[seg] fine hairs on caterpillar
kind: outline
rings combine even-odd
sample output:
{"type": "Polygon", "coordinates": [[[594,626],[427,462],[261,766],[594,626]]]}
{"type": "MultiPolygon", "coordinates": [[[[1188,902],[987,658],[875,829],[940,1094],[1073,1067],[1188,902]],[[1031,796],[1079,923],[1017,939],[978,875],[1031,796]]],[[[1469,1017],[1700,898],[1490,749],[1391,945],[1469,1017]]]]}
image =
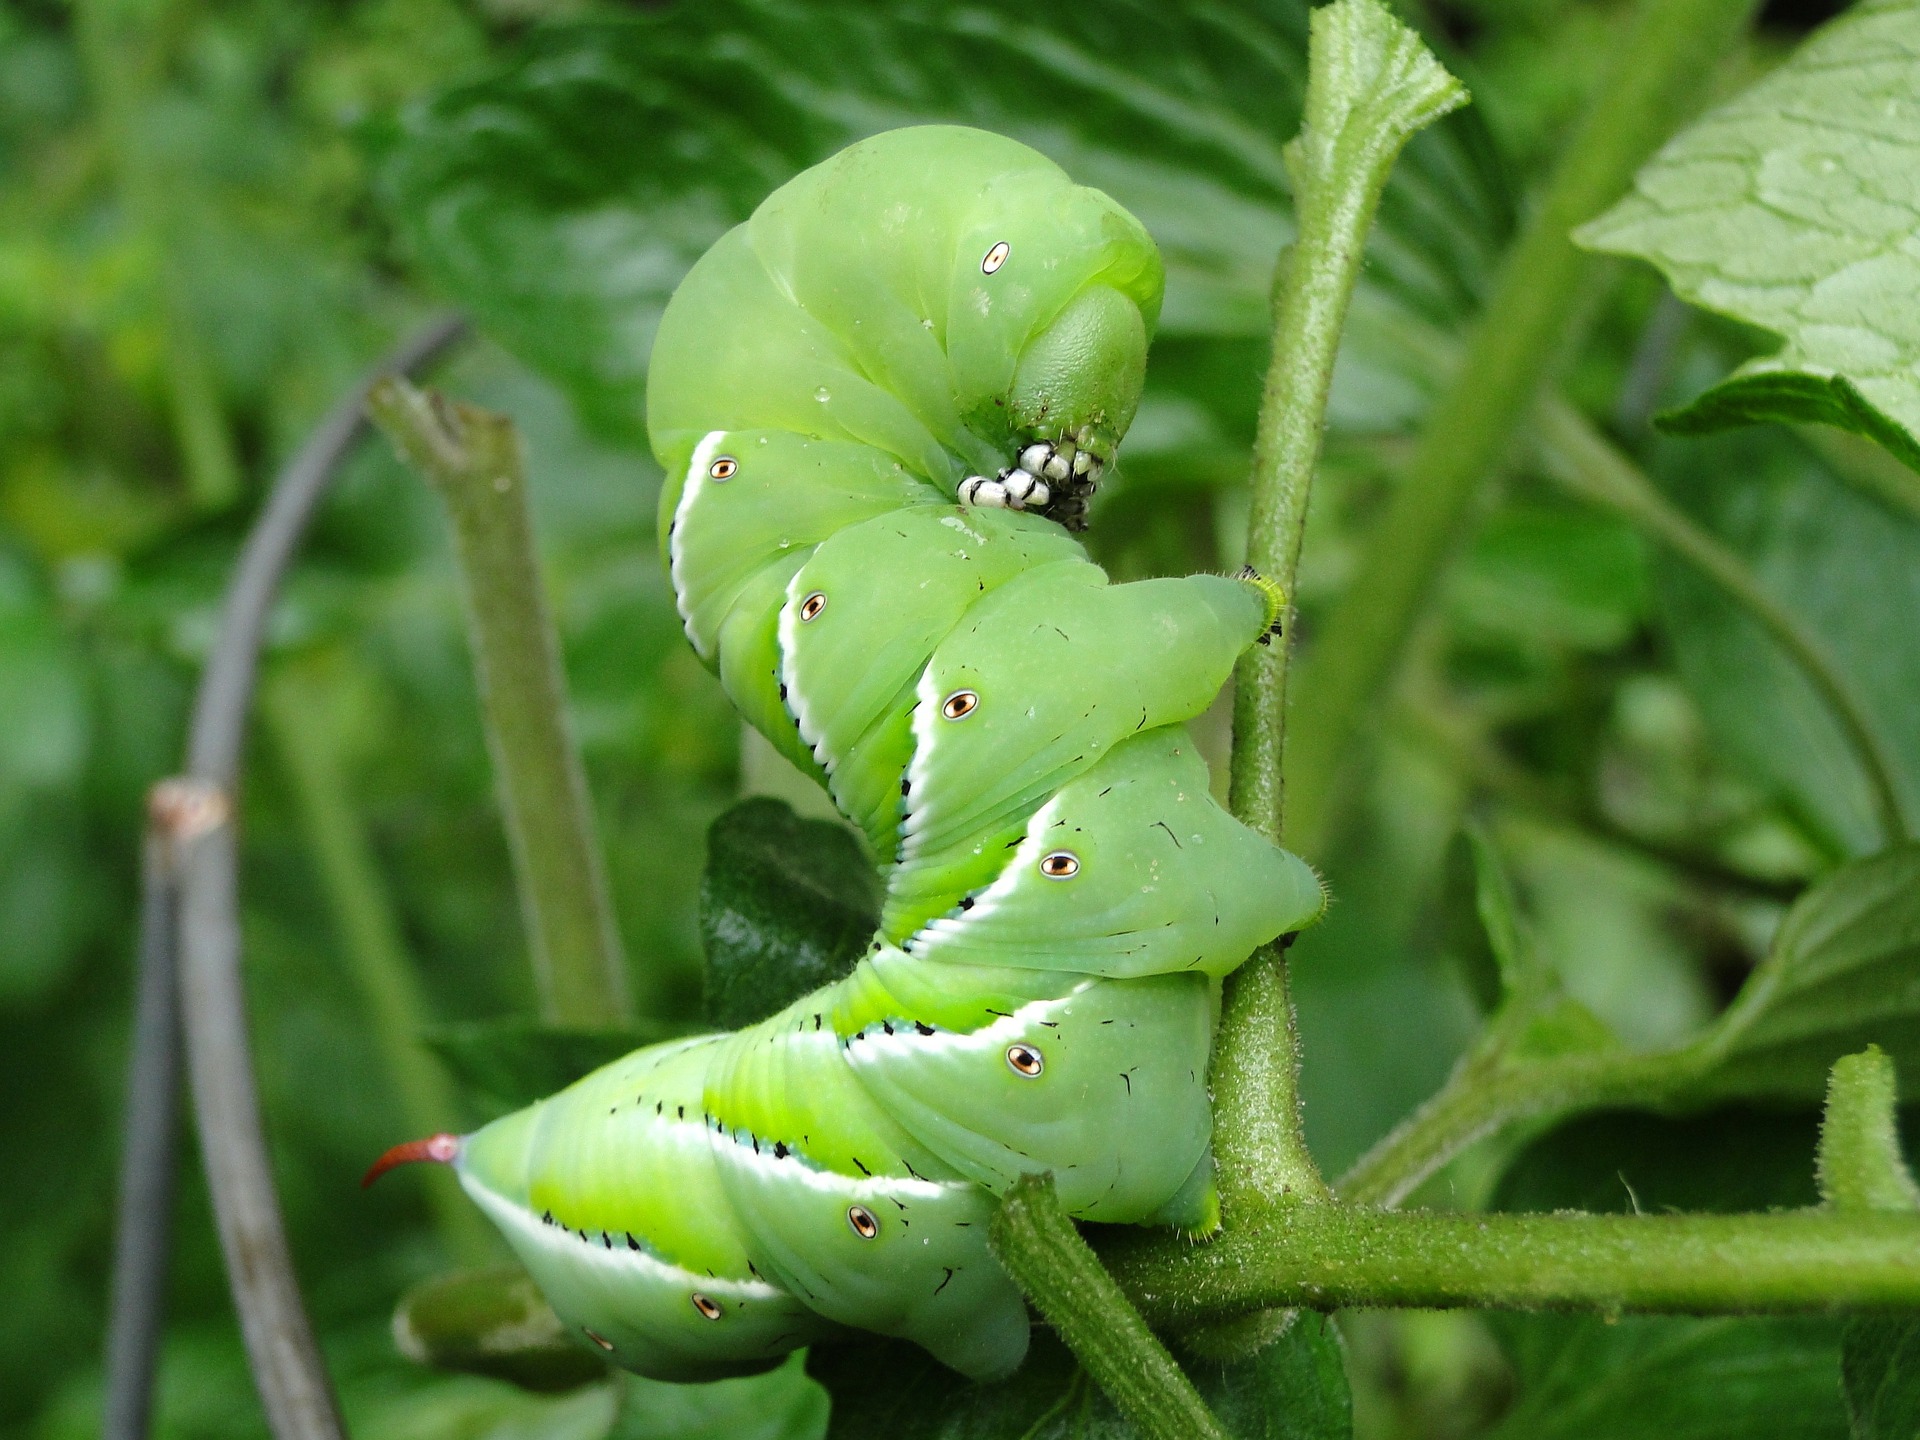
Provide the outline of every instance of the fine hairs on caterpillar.
{"type": "Polygon", "coordinates": [[[1217,1224],[1206,1080],[1219,982],[1258,946],[1317,919],[1324,897],[1312,870],[1220,809],[1185,723],[1209,706],[1244,648],[1271,637],[1283,602],[1253,573],[1110,584],[1072,536],[1137,407],[1163,280],[1157,249],[1134,217],[1024,145],[982,131],[947,126],[896,130],[854,145],[780,188],[694,266],[665,312],[651,360],[647,423],[665,478],[659,533],[690,642],[747,718],[828,792],[877,858],[885,889],[880,930],[853,972],[746,1030],[647,1047],[476,1133],[397,1146],[372,1173],[409,1158],[449,1161],[570,1328],[620,1366],[663,1379],[745,1375],[845,1326],[909,1338],[969,1377],[995,1377],[1018,1366],[1029,1341],[1025,1303],[987,1248],[995,1198],[1023,1173],[1048,1171],[1075,1218],[1210,1232],[1217,1224]]]}

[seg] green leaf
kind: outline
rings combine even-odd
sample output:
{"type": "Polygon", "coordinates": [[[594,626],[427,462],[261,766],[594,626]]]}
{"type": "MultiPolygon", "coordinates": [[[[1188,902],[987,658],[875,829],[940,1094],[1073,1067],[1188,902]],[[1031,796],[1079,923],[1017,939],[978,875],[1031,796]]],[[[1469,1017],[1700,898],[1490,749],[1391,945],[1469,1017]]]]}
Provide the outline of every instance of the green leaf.
{"type": "Polygon", "coordinates": [[[619,1409],[606,1440],[820,1440],[827,1432],[829,1408],[828,1394],[806,1372],[804,1355],[796,1354],[780,1367],[761,1375],[701,1384],[676,1384],[623,1375],[619,1409]]]}
{"type": "Polygon", "coordinates": [[[1474,820],[1464,828],[1473,861],[1475,906],[1489,946],[1499,972],[1503,991],[1507,994],[1535,989],[1538,983],[1547,978],[1521,915],[1511,881],[1492,840],[1484,826],[1474,820]]]}
{"type": "Polygon", "coordinates": [[[443,1274],[417,1284],[402,1296],[392,1323],[396,1346],[410,1359],[433,1368],[495,1377],[535,1392],[564,1392],[606,1377],[607,1365],[587,1350],[555,1314],[530,1277],[516,1265],[443,1274]]]}
{"type": "Polygon", "coordinates": [[[1920,254],[1913,241],[1920,221],[1920,105],[1914,102],[1914,76],[1920,63],[1920,7],[1908,0],[1863,0],[1813,36],[1787,63],[1683,132],[1642,169],[1629,196],[1577,234],[1592,248],[1646,258],[1663,270],[1680,296],[1777,333],[1786,342],[1778,352],[1748,365],[1666,421],[1671,429],[1702,430],[1759,421],[1815,421],[1866,434],[1920,470],[1920,254]]]}
{"type": "Polygon", "coordinates": [[[1920,1432],[1920,1318],[1859,1317],[1848,1322],[1842,1343],[1842,1384],[1853,1440],[1910,1440],[1920,1432]]]}
{"type": "MultiPolygon", "coordinates": [[[[1913,723],[1912,696],[1920,691],[1920,648],[1912,644],[1912,616],[1920,612],[1920,525],[1842,482],[1806,452],[1756,431],[1684,446],[1664,459],[1662,476],[1676,498],[1742,557],[1763,587],[1798,616],[1818,640],[1886,741],[1909,826],[1920,821],[1920,726],[1913,723]]],[[[1883,837],[1876,804],[1853,747],[1803,672],[1754,619],[1696,571],[1667,555],[1656,562],[1663,621],[1688,690],[1725,755],[1782,802],[1820,848],[1835,858],[1879,849],[1883,837]]]]}
{"type": "Polygon", "coordinates": [[[436,1027],[424,1036],[425,1043],[439,1056],[462,1089],[491,1105],[513,1110],[561,1090],[586,1074],[638,1048],[670,1037],[676,1031],[660,1025],[613,1030],[580,1030],[551,1027],[531,1019],[511,1018],[436,1027]]]}
{"type": "Polygon", "coordinates": [[[1507,1342],[1522,1394],[1491,1440],[1813,1440],[1844,1440],[1847,1430],[1836,1387],[1840,1348],[1837,1322],[1825,1319],[1701,1319],[1633,1318],[1611,1322],[1595,1317],[1499,1316],[1493,1322],[1507,1342]]]}
{"type": "MultiPolygon", "coordinates": [[[[349,1389],[343,1398],[352,1417],[355,1440],[606,1440],[617,1399],[609,1383],[582,1387],[566,1394],[529,1393],[487,1380],[465,1376],[439,1376],[399,1391],[384,1374],[378,1382],[349,1389]]],[[[230,1416],[246,1413],[250,1398],[245,1388],[230,1407],[219,1410],[200,1402],[207,1415],[197,1433],[238,1438],[250,1432],[236,1426],[230,1416]]],[[[246,1371],[242,1365],[235,1379],[244,1387],[246,1371]]]]}
{"type": "MultiPolygon", "coordinates": [[[[1266,337],[1273,258],[1291,232],[1283,141],[1299,126],[1307,8],[1300,0],[1240,0],[1198,11],[1125,0],[1091,8],[1063,0],[994,0],[959,8],[924,0],[886,7],[820,7],[783,0],[715,0],[639,16],[536,30],[505,70],[416,107],[383,142],[382,185],[410,250],[427,273],[509,350],[560,382],[602,429],[634,439],[641,433],[645,361],[661,307],[693,259],[783,180],[854,139],[893,126],[938,120],[979,125],[1029,142],[1136,212],[1162,245],[1169,271],[1161,334],[1266,337]]],[[[1337,386],[1350,394],[1420,396],[1434,381],[1432,347],[1407,343],[1408,334],[1470,313],[1505,222],[1507,202],[1481,163],[1477,117],[1415,140],[1384,201],[1337,386]]]]}
{"type": "Polygon", "coordinates": [[[1709,1040],[1714,1065],[1698,1085],[1699,1092],[1816,1101],[1824,1094],[1827,1071],[1836,1058],[1877,1043],[1890,1054],[1912,1088],[1920,1071],[1920,842],[1909,842],[1839,869],[1799,898],[1781,924],[1770,954],[1751,977],[1709,1040]]]}
{"type": "MultiPolygon", "coordinates": [[[[808,1368],[834,1398],[829,1440],[1132,1440],[1139,1433],[1115,1411],[1057,1338],[1041,1330],[1020,1370],[1007,1381],[983,1386],[962,1379],[912,1345],[889,1341],[814,1348],[808,1368]]],[[[1230,1433],[1242,1440],[1347,1440],[1351,1435],[1351,1407],[1339,1338],[1325,1317],[1303,1312],[1283,1336],[1251,1359],[1228,1366],[1196,1360],[1186,1366],[1197,1388],[1230,1433]]]]}
{"type": "Polygon", "coordinates": [[[1597,512],[1510,504],[1489,515],[1447,583],[1450,605],[1470,635],[1506,638],[1528,649],[1560,647],[1590,651],[1613,651],[1625,643],[1646,611],[1650,552],[1644,541],[1621,521],[1597,512]]]}
{"type": "MultiPolygon", "coordinates": [[[[1832,1319],[1694,1319],[1500,1315],[1489,1318],[1509,1354],[1519,1392],[1513,1408],[1493,1434],[1496,1440],[1837,1440],[1846,1433],[1837,1391],[1840,1328],[1832,1319]]],[[[1677,1121],[1626,1111],[1592,1115],[1560,1127],[1521,1151],[1500,1181],[1494,1204],[1501,1210],[1665,1213],[1669,1210],[1735,1212],[1809,1204],[1815,1200],[1811,1160],[1815,1131],[1813,1116],[1730,1109],[1677,1121]]]]}
{"type": "Polygon", "coordinates": [[[766,1017],[795,999],[846,974],[865,949],[878,924],[878,875],[851,831],[836,822],[800,819],[783,801],[754,796],[717,818],[709,833],[709,858],[701,889],[700,916],[707,957],[705,1011],[709,1024],[731,1030],[766,1017]]]}
{"type": "Polygon", "coordinates": [[[1496,1188],[1493,1209],[1523,1212],[1578,1210],[1600,1213],[1736,1213],[1811,1206],[1819,1201],[1812,1166],[1818,1126],[1812,1112],[1786,1113],[1731,1107],[1676,1119],[1632,1111],[1603,1112],[1568,1121],[1527,1145],[1510,1161],[1496,1188]]]}

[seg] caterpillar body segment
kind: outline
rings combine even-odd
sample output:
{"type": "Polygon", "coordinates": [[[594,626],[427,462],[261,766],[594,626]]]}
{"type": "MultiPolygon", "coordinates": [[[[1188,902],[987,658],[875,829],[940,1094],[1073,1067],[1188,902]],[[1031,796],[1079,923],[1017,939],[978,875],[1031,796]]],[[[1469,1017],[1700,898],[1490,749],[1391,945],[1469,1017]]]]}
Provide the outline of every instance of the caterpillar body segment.
{"type": "Polygon", "coordinates": [[[719,1047],[719,1036],[647,1048],[599,1070],[559,1095],[495,1122],[463,1140],[454,1163],[463,1187],[500,1230],[559,1314],[616,1362],[663,1380],[708,1380],[767,1369],[792,1349],[832,1331],[828,1319],[755,1271],[750,1235],[733,1214],[702,1107],[707,1069],[719,1047]]]}
{"type": "Polygon", "coordinates": [[[909,1337],[964,1374],[990,1378],[1019,1364],[1029,1332],[1023,1300],[986,1247],[995,1198],[1023,1173],[1048,1172],[1077,1218],[1209,1232],[1217,1223],[1206,1076],[1220,981],[1260,945],[1314,921],[1325,903],[1313,871],[1221,810],[1185,724],[1211,704],[1239,655],[1271,634],[1284,599],[1253,574],[1110,583],[1072,534],[1135,409],[1161,288],[1158,253],[1132,216],[1016,142],[953,126],[877,135],[784,185],[694,267],[663,316],[649,376],[648,427],[666,474],[659,533],[689,640],[749,721],[821,784],[865,839],[885,884],[880,932],[853,972],[744,1031],[643,1050],[460,1142],[455,1165],[566,1321],[624,1367],[672,1379],[748,1372],[845,1327],[909,1337]]]}

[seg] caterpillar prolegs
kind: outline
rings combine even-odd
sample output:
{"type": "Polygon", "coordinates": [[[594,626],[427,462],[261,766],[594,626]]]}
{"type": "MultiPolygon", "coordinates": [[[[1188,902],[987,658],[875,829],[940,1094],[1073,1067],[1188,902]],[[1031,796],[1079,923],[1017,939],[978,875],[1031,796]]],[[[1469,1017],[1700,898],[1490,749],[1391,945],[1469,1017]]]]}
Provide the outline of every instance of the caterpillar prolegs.
{"type": "Polygon", "coordinates": [[[1314,873],[1221,810],[1184,723],[1209,705],[1244,648],[1270,635],[1281,600],[1257,575],[1110,583],[1071,535],[1137,406],[1162,284],[1158,251],[1134,217],[1021,144],[969,128],[921,127],[874,136],[791,180],[696,264],[665,311],[651,360],[647,425],[666,473],[660,534],[689,640],[751,722],[822,784],[877,857],[885,888],[880,931],[854,971],[750,1029],[646,1048],[443,1149],[563,1318],[622,1366],[661,1378],[697,1379],[751,1372],[842,1326],[907,1337],[971,1377],[1004,1374],[1025,1354],[1029,1321],[1020,1295],[986,1248],[994,1197],[1024,1172],[1051,1171],[1067,1210],[1081,1219],[1210,1230],[1217,1222],[1206,1077],[1219,981],[1259,945],[1313,921],[1324,901],[1314,873]]]}

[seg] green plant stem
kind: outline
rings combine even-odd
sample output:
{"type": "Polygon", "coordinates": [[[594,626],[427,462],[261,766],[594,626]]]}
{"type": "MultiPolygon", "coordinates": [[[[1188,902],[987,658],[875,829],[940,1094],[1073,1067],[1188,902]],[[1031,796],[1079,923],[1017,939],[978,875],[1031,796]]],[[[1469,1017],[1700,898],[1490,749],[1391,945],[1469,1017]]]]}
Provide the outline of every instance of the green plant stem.
{"type": "Polygon", "coordinates": [[[1354,1205],[1394,1206],[1469,1145],[1518,1122],[1552,1116],[1558,1118],[1611,1106],[1655,1108],[1678,1097],[1692,1078],[1692,1069],[1678,1065],[1673,1055],[1642,1056],[1618,1052],[1516,1061],[1507,1056],[1507,1038],[1518,1025],[1503,1028],[1498,1020],[1479,1046],[1460,1062],[1446,1084],[1359,1159],[1336,1184],[1341,1200],[1354,1205]]]}
{"type": "Polygon", "coordinates": [[[1541,406],[1537,429],[1539,449],[1547,472],[1568,490],[1623,517],[1643,533],[1668,548],[1718,586],[1767,631],[1803,673],[1838,724],[1865,777],[1884,835],[1889,843],[1910,837],[1898,790],[1899,765],[1874,716],[1812,631],[1765,589],[1740,557],[1670,503],[1641,471],[1562,398],[1551,395],[1541,406]]]}
{"type": "Polygon", "coordinates": [[[1819,1210],[1735,1216],[1429,1213],[1387,1211],[1339,1204],[1288,1207],[1229,1232],[1208,1246],[1171,1251],[1162,1241],[1126,1235],[1101,1246],[1111,1275],[1150,1321],[1163,1326],[1200,1325],[1258,1308],[1367,1306],[1585,1309],[1608,1313],[1711,1314],[1920,1307],[1920,1215],[1845,1215],[1819,1210]]]}
{"type": "MultiPolygon", "coordinates": [[[[1260,409],[1252,462],[1248,564],[1292,595],[1338,345],[1371,225],[1394,161],[1410,136],[1466,101],[1465,91],[1408,31],[1370,0],[1349,0],[1313,14],[1305,111],[1300,135],[1285,151],[1295,197],[1296,237],[1276,264],[1272,353],[1260,409]]],[[[1305,1144],[1299,1116],[1296,1037],[1284,961],[1276,947],[1264,947],[1227,982],[1212,1077],[1223,1211],[1230,1223],[1236,1207],[1325,1198],[1326,1188],[1305,1144]]],[[[1277,842],[1283,828],[1287,685],[1293,616],[1289,605],[1280,644],[1251,649],[1236,669],[1230,804],[1237,817],[1277,842]]]]}
{"type": "Polygon", "coordinates": [[[1025,1176],[1008,1191],[992,1222],[990,1237],[995,1254],[1106,1394],[1149,1440],[1228,1440],[1227,1434],[1171,1356],[1127,1301],[1059,1203],[1051,1174],[1025,1176]]]}
{"type": "MultiPolygon", "coordinates": [[[[460,1127],[461,1111],[447,1074],[419,1039],[428,1023],[428,1009],[402,941],[398,921],[359,818],[348,797],[347,782],[316,687],[285,670],[262,688],[263,711],[334,918],[347,962],[370,1019],[372,1037],[390,1079],[404,1124],[414,1136],[460,1127]]],[[[487,1229],[450,1171],[432,1166],[423,1180],[438,1229],[452,1256],[463,1263],[479,1264],[496,1254],[487,1229]]]]}
{"type": "Polygon", "coordinates": [[[602,1029],[630,1019],[625,970],[583,773],[569,726],[558,647],[539,576],[520,445],[509,419],[388,377],[369,392],[368,411],[405,459],[426,477],[447,505],[468,618],[486,733],[492,754],[544,1019],[556,1024],[602,1029]]]}
{"type": "Polygon", "coordinates": [[[1596,260],[1573,247],[1568,232],[1619,197],[1636,169],[1702,96],[1703,82],[1754,8],[1756,0],[1641,0],[1636,18],[1530,219],[1509,255],[1454,376],[1427,418],[1411,465],[1368,541],[1347,592],[1322,629],[1302,684],[1312,703],[1301,712],[1288,757],[1288,843],[1311,858],[1323,852],[1366,716],[1397,666],[1423,604],[1457,536],[1481,480],[1499,464],[1548,373],[1596,260]]]}

